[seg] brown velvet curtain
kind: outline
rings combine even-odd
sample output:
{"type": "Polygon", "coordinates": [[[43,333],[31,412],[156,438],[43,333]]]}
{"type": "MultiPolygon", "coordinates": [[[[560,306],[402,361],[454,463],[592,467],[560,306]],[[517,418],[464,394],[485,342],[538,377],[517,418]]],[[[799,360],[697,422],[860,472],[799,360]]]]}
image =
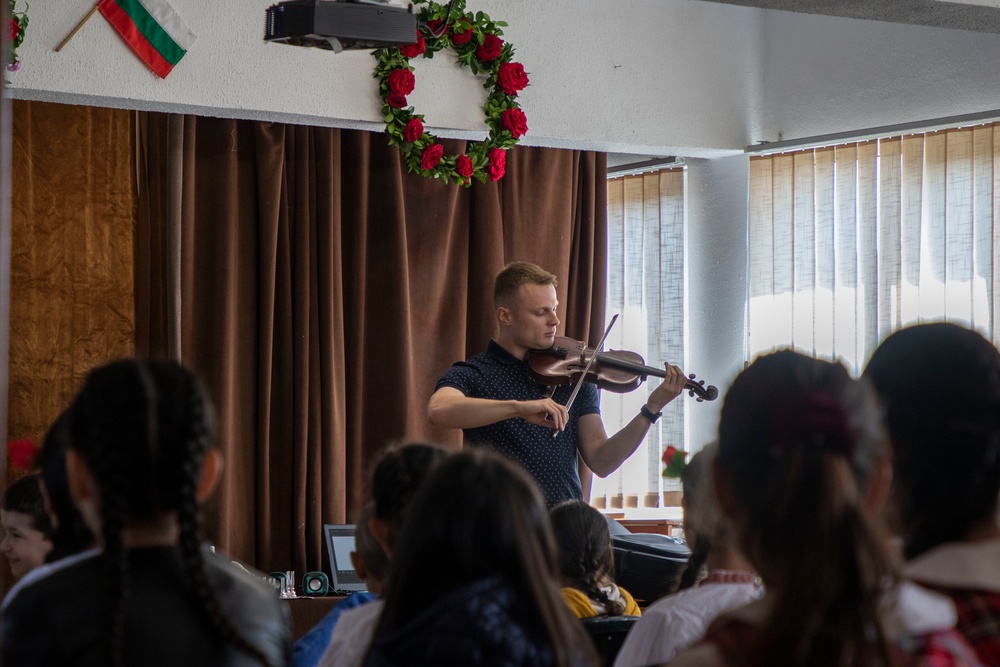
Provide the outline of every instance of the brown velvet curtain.
{"type": "MultiPolygon", "coordinates": [[[[132,265],[133,194],[131,189],[133,156],[131,117],[128,111],[15,100],[12,104],[11,231],[11,262],[8,432],[10,440],[28,437],[40,443],[55,417],[68,405],[84,376],[94,365],[134,353],[134,327],[132,265]]],[[[9,471],[9,482],[25,471],[9,471]]],[[[4,565],[2,578],[10,574],[4,565]]]]}
{"type": "MultiPolygon", "coordinates": [[[[461,434],[434,431],[425,420],[425,406],[439,375],[455,361],[482,349],[493,334],[492,279],[507,260],[532,260],[558,274],[565,332],[583,338],[603,330],[606,250],[606,188],[604,154],[519,147],[509,152],[507,176],[500,182],[463,189],[410,174],[382,134],[257,122],[139,113],[137,119],[136,315],[138,349],[154,355],[175,355],[201,372],[216,403],[221,443],[228,462],[214,520],[219,545],[261,569],[319,570],[324,553],[320,527],[353,517],[363,496],[365,475],[374,454],[391,440],[424,439],[459,445],[461,434]]],[[[445,141],[446,151],[462,151],[465,142],[445,141]]]]}
{"type": "Polygon", "coordinates": [[[134,214],[131,181],[132,148],[129,111],[23,101],[13,101],[11,323],[9,432],[11,439],[29,437],[39,441],[78,388],[83,376],[96,364],[133,353],[132,219],[134,214]]]}

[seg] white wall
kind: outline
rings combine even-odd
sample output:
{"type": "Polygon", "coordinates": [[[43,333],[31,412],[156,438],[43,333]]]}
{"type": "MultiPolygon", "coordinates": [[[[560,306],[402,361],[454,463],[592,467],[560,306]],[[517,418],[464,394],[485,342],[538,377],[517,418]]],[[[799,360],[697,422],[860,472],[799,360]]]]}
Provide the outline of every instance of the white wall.
{"type": "Polygon", "coordinates": [[[694,452],[715,438],[723,395],[741,368],[745,356],[746,328],[745,308],[747,289],[747,223],[749,160],[744,154],[720,159],[695,159],[687,161],[686,279],[687,293],[687,371],[718,387],[721,397],[712,403],[691,403],[687,411],[688,444],[694,452]]]}
{"type": "MultiPolygon", "coordinates": [[[[759,84],[759,10],[680,0],[470,0],[469,7],[511,24],[506,31],[533,83],[520,97],[531,127],[524,144],[636,152],[712,155],[740,149],[757,126],[755,92],[759,84]]],[[[166,80],[160,81],[133,55],[98,13],[59,54],[52,50],[89,8],[89,3],[32,2],[30,23],[23,49],[24,67],[10,76],[15,97],[118,107],[173,111],[380,130],[374,60],[367,51],[335,53],[263,42],[264,19],[269,0],[171,0],[171,5],[199,36],[197,42],[166,80]]],[[[446,136],[471,137],[482,130],[482,86],[468,73],[442,57],[419,61],[417,93],[411,98],[431,126],[446,136]]]]}
{"type": "MultiPolygon", "coordinates": [[[[1000,107],[1000,36],[749,8],[690,0],[469,0],[469,7],[510,23],[507,33],[533,82],[521,97],[531,127],[524,144],[640,153],[714,157],[737,153],[749,144],[988,110],[1000,107]]],[[[161,82],[132,54],[100,15],[95,15],[60,54],[52,50],[89,8],[89,2],[32,2],[22,70],[9,75],[14,97],[380,130],[372,57],[365,51],[334,53],[263,42],[264,15],[272,0],[171,0],[171,4],[200,37],[169,78],[161,82]]],[[[441,135],[474,138],[482,129],[480,84],[468,73],[441,57],[418,63],[418,90],[411,99],[441,135]]]]}
{"type": "Polygon", "coordinates": [[[1000,35],[772,11],[764,18],[763,47],[762,133],[750,142],[786,140],[1000,109],[1000,35]]]}

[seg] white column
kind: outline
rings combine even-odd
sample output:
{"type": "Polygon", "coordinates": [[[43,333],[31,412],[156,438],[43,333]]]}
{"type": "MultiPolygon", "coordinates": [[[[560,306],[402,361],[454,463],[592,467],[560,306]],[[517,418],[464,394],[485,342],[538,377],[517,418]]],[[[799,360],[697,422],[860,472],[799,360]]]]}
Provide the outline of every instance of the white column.
{"type": "Polygon", "coordinates": [[[747,257],[749,158],[744,155],[716,159],[687,159],[686,283],[687,287],[687,365],[684,371],[718,387],[721,395],[715,402],[696,403],[690,397],[687,412],[688,449],[695,452],[716,437],[719,414],[726,390],[743,365],[746,342],[747,257]]]}

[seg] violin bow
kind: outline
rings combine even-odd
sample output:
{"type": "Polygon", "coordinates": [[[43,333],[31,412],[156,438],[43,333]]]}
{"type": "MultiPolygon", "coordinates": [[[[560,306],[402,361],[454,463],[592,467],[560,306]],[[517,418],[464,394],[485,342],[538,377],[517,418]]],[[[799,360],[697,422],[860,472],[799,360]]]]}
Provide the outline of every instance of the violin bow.
{"type": "MultiPolygon", "coordinates": [[[[608,324],[604,333],[598,344],[595,348],[591,358],[586,365],[582,374],[574,387],[565,407],[568,413],[577,397],[588,372],[596,359],[598,354],[616,321],[619,315],[616,313],[608,324]]],[[[561,431],[554,431],[553,438],[557,437],[561,431]]]]}

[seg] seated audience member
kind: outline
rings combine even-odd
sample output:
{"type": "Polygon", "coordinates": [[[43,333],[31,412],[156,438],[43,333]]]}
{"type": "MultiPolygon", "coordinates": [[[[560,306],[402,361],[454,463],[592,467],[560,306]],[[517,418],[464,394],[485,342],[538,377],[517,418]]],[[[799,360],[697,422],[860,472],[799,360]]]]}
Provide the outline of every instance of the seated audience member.
{"type": "Polygon", "coordinates": [[[703,640],[675,658],[671,665],[710,667],[718,665],[805,667],[916,665],[979,665],[977,660],[954,627],[954,608],[946,597],[898,581],[887,536],[872,510],[881,509],[892,477],[876,402],[868,384],[851,379],[845,367],[786,350],[760,357],[737,377],[726,395],[719,421],[719,449],[713,470],[718,505],[733,524],[741,549],[763,580],[765,592],[760,600],[722,614],[710,625],[703,640]]]}
{"type": "Polygon", "coordinates": [[[4,534],[0,546],[0,552],[7,559],[14,577],[18,580],[45,562],[46,557],[53,549],[52,535],[54,531],[45,508],[40,483],[40,474],[30,474],[16,481],[8,487],[0,501],[0,522],[4,534]]]}
{"type": "Polygon", "coordinates": [[[762,594],[760,579],[738,549],[729,523],[721,514],[715,501],[711,470],[718,447],[713,442],[694,455],[682,473],[684,534],[692,550],[691,557],[681,579],[681,590],[656,602],[645,610],[642,618],[631,630],[615,661],[615,667],[635,667],[666,662],[701,638],[711,621],[722,612],[751,602],[762,594]],[[701,575],[707,566],[707,575],[701,575]]]}
{"type": "Polygon", "coordinates": [[[580,667],[595,664],[592,643],[557,591],[558,558],[541,492],[527,474],[511,463],[488,451],[476,449],[454,455],[437,467],[418,494],[398,540],[385,593],[384,607],[364,663],[367,667],[420,665],[451,666],[479,665],[580,667]]]}
{"type": "Polygon", "coordinates": [[[350,552],[350,558],[359,578],[364,581],[368,590],[354,592],[336,605],[322,620],[295,644],[292,660],[292,667],[315,667],[330,641],[333,630],[341,614],[349,610],[376,600],[381,591],[384,580],[388,572],[388,560],[382,547],[375,539],[367,525],[374,514],[374,504],[370,502],[361,511],[356,519],[355,536],[356,551],[350,552]]]}
{"type": "Polygon", "coordinates": [[[1000,353],[992,343],[974,331],[949,323],[930,323],[902,329],[888,337],[876,350],[864,372],[881,398],[895,455],[894,510],[907,561],[904,573],[921,584],[949,595],[957,607],[958,627],[985,665],[1000,665],[1000,527],[997,514],[1000,489],[1000,353]]]}
{"type": "Polygon", "coordinates": [[[550,511],[549,517],[558,549],[563,596],[572,612],[580,619],[601,616],[639,616],[641,612],[636,602],[627,591],[618,587],[614,582],[614,558],[610,533],[606,519],[601,513],[582,501],[570,500],[559,504],[550,511]]]}
{"type": "Polygon", "coordinates": [[[212,493],[220,471],[221,454],[210,446],[210,406],[197,377],[176,363],[128,359],[92,370],[70,408],[70,429],[66,462],[71,493],[87,524],[103,546],[101,551],[26,586],[10,601],[3,618],[3,662],[7,667],[53,665],[142,665],[147,666],[286,665],[291,649],[287,605],[278,599],[272,586],[237,569],[228,559],[201,547],[199,505],[212,493]]]}
{"type": "Polygon", "coordinates": [[[36,463],[40,468],[40,491],[52,528],[51,540],[52,548],[45,558],[45,563],[33,569],[9,591],[0,610],[4,610],[9,602],[25,587],[57,570],[67,566],[79,559],[93,555],[86,550],[95,548],[94,538],[73,502],[69,491],[65,461],[68,423],[68,412],[63,412],[47,433],[43,446],[36,458],[36,463]]]}
{"type": "MultiPolygon", "coordinates": [[[[431,471],[451,453],[442,447],[426,444],[391,445],[378,459],[371,476],[370,488],[375,515],[368,521],[368,528],[391,562],[396,540],[408,514],[415,495],[431,471]]],[[[320,666],[358,667],[362,662],[383,606],[381,599],[348,611],[340,616],[333,630],[329,644],[318,662],[320,666]]]]}

